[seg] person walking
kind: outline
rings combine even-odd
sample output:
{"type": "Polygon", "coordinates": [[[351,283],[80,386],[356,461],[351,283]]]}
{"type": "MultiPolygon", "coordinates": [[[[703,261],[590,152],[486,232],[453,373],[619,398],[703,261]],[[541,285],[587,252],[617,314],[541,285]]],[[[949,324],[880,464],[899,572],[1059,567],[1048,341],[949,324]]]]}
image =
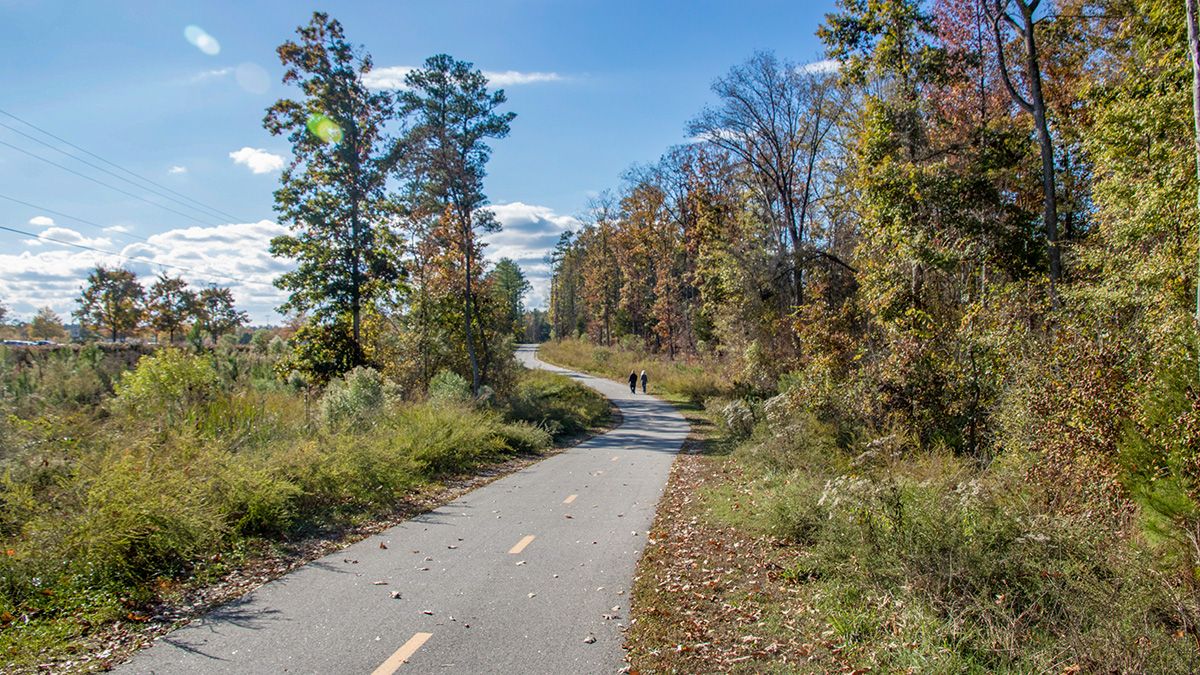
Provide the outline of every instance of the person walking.
{"type": "Polygon", "coordinates": [[[646,392],[648,378],[644,369],[640,376],[640,380],[643,393],[644,395],[646,392]]]}
{"type": "Polygon", "coordinates": [[[636,370],[630,372],[631,373],[628,379],[631,390],[631,393],[636,393],[636,389],[638,378],[636,370]]]}

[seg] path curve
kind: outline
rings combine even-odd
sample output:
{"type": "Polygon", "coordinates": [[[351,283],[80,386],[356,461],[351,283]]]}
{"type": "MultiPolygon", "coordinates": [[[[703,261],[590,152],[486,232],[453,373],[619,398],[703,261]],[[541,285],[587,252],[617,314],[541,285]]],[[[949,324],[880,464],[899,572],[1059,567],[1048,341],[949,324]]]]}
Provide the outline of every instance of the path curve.
{"type": "Polygon", "coordinates": [[[612,399],[625,418],[620,427],[480,488],[444,506],[308,564],[163,637],[114,672],[126,675],[240,674],[290,673],[388,675],[392,673],[545,674],[617,673],[624,665],[622,626],[627,626],[632,578],[675,454],[689,431],[687,422],[668,404],[643,394],[630,394],[627,386],[543,364],[536,357],[536,345],[521,345],[517,356],[524,364],[564,373],[612,399]]]}

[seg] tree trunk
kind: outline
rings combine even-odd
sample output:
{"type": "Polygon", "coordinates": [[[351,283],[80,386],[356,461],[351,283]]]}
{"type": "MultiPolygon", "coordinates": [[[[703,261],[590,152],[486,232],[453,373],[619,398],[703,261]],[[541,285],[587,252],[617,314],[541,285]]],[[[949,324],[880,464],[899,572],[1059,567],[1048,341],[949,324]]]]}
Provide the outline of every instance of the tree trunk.
{"type": "Polygon", "coordinates": [[[1026,22],[1025,42],[1034,118],[1040,148],[1043,176],[1044,207],[1043,212],[1044,227],[1047,241],[1052,300],[1057,304],[1056,287],[1061,277],[1061,264],[1057,228],[1057,209],[1052,139],[1048,127],[1047,112],[1043,96],[1039,62],[1034,39],[1034,33],[1031,13],[1022,7],[1026,22]]]}
{"type": "Polygon", "coordinates": [[[1036,44],[1034,12],[1041,0],[1012,0],[1020,11],[1021,17],[1020,25],[1006,12],[1010,0],[992,0],[995,4],[987,6],[989,21],[993,24],[998,60],[1003,81],[1012,99],[1024,110],[1033,116],[1041,155],[1043,178],[1043,221],[1047,242],[1047,253],[1049,261],[1050,291],[1052,303],[1058,305],[1056,289],[1061,276],[1061,261],[1057,230],[1057,210],[1052,139],[1049,132],[1046,106],[1044,101],[1039,59],[1036,44]],[[1009,74],[1004,52],[1004,42],[999,25],[1002,20],[1021,36],[1026,58],[1026,72],[1029,90],[1029,100],[1022,96],[1016,89],[1009,74]]]}
{"type": "MultiPolygon", "coordinates": [[[[1186,0],[1186,8],[1189,48],[1193,69],[1193,105],[1195,136],[1195,149],[1197,157],[1197,169],[1198,179],[1200,179],[1200,26],[1198,26],[1198,14],[1196,0],[1186,0]]],[[[1200,323],[1200,268],[1198,268],[1196,310],[1196,320],[1200,323]]],[[[1200,190],[1198,190],[1197,200],[1200,205],[1200,190]]]]}
{"type": "Polygon", "coordinates": [[[470,215],[468,214],[464,220],[460,214],[460,222],[463,229],[463,235],[462,239],[465,264],[466,281],[465,290],[465,320],[466,338],[469,358],[472,371],[472,394],[477,397],[479,393],[479,370],[474,347],[473,331],[472,292],[472,256],[470,215]]]}

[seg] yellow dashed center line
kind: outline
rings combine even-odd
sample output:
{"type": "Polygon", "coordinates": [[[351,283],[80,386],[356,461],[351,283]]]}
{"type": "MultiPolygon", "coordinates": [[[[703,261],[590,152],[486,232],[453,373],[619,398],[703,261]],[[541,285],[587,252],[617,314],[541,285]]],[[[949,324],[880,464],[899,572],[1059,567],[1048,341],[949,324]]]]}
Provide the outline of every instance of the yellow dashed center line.
{"type": "Polygon", "coordinates": [[[619,459],[617,458],[619,457],[615,456],[609,461],[616,461],[619,459]]]}
{"type": "Polygon", "coordinates": [[[525,549],[527,545],[535,539],[535,535],[527,535],[518,542],[509,552],[509,554],[519,554],[525,549]]]}
{"type": "Polygon", "coordinates": [[[417,651],[432,635],[432,633],[417,633],[382,664],[378,668],[373,671],[372,675],[391,675],[417,651]]]}
{"type": "Polygon", "coordinates": [[[573,502],[578,496],[578,494],[573,494],[569,496],[563,501],[564,504],[568,504],[573,502]]]}

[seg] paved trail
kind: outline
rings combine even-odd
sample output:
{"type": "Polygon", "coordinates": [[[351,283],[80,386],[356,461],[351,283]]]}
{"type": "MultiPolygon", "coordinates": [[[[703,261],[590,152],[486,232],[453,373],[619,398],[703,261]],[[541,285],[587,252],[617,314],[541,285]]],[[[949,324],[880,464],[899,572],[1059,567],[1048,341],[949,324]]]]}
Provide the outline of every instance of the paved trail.
{"type": "MultiPolygon", "coordinates": [[[[162,638],[115,672],[126,675],[245,674],[283,673],[388,675],[395,673],[533,674],[564,675],[619,672],[623,665],[621,625],[628,625],[631,580],[673,459],[688,431],[687,422],[669,405],[644,394],[631,395],[627,386],[590,376],[566,373],[615,401],[625,419],[621,427],[476,490],[440,508],[298,569],[162,638]]],[[[535,360],[536,345],[520,346],[517,357],[529,366],[567,372],[535,360]]]]}

